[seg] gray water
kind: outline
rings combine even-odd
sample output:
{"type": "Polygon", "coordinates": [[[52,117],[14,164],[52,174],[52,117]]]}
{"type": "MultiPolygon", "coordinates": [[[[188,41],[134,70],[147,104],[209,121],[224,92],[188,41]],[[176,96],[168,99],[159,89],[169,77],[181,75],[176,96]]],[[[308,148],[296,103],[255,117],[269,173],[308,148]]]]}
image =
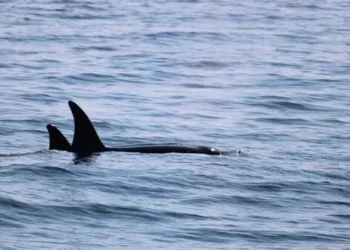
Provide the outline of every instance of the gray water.
{"type": "Polygon", "coordinates": [[[326,249],[350,249],[350,41],[350,3],[346,0],[320,1],[211,1],[207,0],[145,1],[27,1],[0,1],[0,232],[0,249],[326,249]],[[222,156],[169,154],[153,155],[117,152],[100,153],[80,160],[72,153],[48,150],[48,136],[45,126],[49,123],[56,124],[71,141],[74,127],[67,100],[74,100],[87,112],[103,141],[108,146],[142,143],[177,143],[212,146],[227,152],[222,156]]]}

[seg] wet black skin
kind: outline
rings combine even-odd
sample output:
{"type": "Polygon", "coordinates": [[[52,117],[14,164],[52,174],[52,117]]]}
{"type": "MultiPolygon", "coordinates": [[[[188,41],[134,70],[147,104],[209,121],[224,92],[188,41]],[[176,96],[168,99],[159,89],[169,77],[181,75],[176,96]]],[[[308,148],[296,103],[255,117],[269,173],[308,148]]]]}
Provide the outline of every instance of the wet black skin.
{"type": "Polygon", "coordinates": [[[87,115],[85,113],[76,103],[69,101],[68,103],[74,117],[75,127],[74,136],[72,146],[67,140],[61,132],[53,125],[49,124],[47,127],[50,139],[50,145],[49,149],[58,150],[62,150],[76,153],[86,155],[97,152],[113,151],[124,152],[146,153],[150,154],[179,153],[204,154],[211,155],[221,155],[220,151],[214,148],[205,146],[188,146],[177,144],[148,144],[113,147],[106,147],[101,141],[95,129],[87,115]]]}

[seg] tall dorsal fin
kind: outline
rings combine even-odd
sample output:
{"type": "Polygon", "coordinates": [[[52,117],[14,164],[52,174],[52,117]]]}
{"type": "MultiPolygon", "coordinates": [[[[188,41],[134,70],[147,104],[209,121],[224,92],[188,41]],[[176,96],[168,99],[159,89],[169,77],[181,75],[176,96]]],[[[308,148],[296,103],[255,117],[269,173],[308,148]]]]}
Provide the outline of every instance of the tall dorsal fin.
{"type": "Polygon", "coordinates": [[[100,152],[106,149],[99,137],[93,125],[88,117],[85,113],[77,104],[70,100],[68,103],[74,118],[75,127],[74,132],[74,136],[72,146],[73,152],[87,154],[95,152],[100,152]]]}
{"type": "Polygon", "coordinates": [[[49,124],[46,126],[49,133],[49,138],[50,142],[49,147],[50,150],[57,150],[72,151],[72,147],[65,137],[58,128],[51,124],[49,124]]]}

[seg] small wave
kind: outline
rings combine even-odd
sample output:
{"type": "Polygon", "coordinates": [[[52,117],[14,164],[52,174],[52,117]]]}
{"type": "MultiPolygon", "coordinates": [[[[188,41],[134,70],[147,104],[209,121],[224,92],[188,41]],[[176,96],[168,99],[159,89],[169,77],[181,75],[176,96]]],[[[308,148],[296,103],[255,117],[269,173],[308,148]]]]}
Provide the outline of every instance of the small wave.
{"type": "Polygon", "coordinates": [[[76,49],[82,50],[83,50],[83,49],[87,51],[88,50],[104,51],[115,51],[116,49],[116,48],[109,46],[91,46],[87,47],[83,47],[85,48],[80,47],[76,49]]]}
{"type": "Polygon", "coordinates": [[[115,79],[115,77],[111,75],[100,74],[94,73],[80,73],[82,74],[65,76],[64,79],[66,79],[71,83],[84,82],[89,82],[96,83],[94,82],[99,81],[103,80],[104,82],[107,81],[114,81],[115,79]]]}
{"type": "Polygon", "coordinates": [[[13,67],[8,64],[0,63],[0,68],[6,69],[11,68],[13,67]]]}
{"type": "Polygon", "coordinates": [[[0,171],[2,176],[7,175],[14,175],[12,174],[21,175],[37,176],[46,177],[58,176],[67,175],[76,175],[75,173],[64,168],[56,167],[49,166],[39,167],[36,165],[31,165],[24,167],[21,165],[16,164],[8,167],[4,170],[0,171]]]}
{"type": "Polygon", "coordinates": [[[290,102],[286,101],[276,101],[271,103],[277,106],[281,106],[279,107],[285,108],[299,110],[309,110],[311,109],[306,106],[308,105],[304,105],[299,103],[290,102]]]}
{"type": "Polygon", "coordinates": [[[341,206],[350,207],[350,202],[344,201],[319,201],[320,204],[329,205],[341,206]]]}
{"type": "MultiPolygon", "coordinates": [[[[330,118],[332,119],[327,119],[319,120],[322,122],[332,124],[332,126],[336,124],[339,125],[344,125],[348,123],[338,118],[330,118]]],[[[336,136],[333,136],[333,138],[336,138],[336,136]]],[[[339,136],[338,138],[340,138],[339,136]]]]}
{"type": "Polygon", "coordinates": [[[84,216],[90,218],[92,217],[97,218],[101,218],[109,219],[113,218],[139,221],[142,220],[155,222],[163,220],[163,219],[155,213],[146,209],[138,208],[140,207],[126,206],[108,205],[104,204],[92,203],[90,204],[83,204],[79,206],[40,206],[40,210],[45,211],[49,214],[60,217],[63,215],[80,216],[84,216]]]}
{"type": "Polygon", "coordinates": [[[0,157],[16,157],[21,156],[32,155],[39,154],[47,152],[47,150],[40,150],[38,151],[27,152],[11,153],[0,153],[0,157]]]}
{"type": "Polygon", "coordinates": [[[148,176],[143,176],[139,177],[140,180],[163,186],[178,187],[182,189],[183,188],[196,188],[199,187],[195,184],[189,183],[184,183],[182,179],[180,178],[172,177],[174,178],[165,178],[163,179],[155,178],[148,176]]]}
{"type": "Polygon", "coordinates": [[[68,170],[64,168],[59,167],[45,166],[46,167],[42,167],[34,169],[33,170],[32,172],[37,174],[45,176],[49,176],[53,175],[56,176],[57,174],[62,175],[62,174],[75,175],[73,172],[68,170]]]}
{"type": "Polygon", "coordinates": [[[175,219],[183,219],[200,220],[215,219],[215,217],[212,217],[204,216],[192,213],[177,212],[173,211],[164,211],[160,213],[163,214],[161,215],[175,219]]]}
{"type": "Polygon", "coordinates": [[[237,195],[214,195],[216,196],[201,198],[187,199],[183,201],[186,204],[200,204],[204,205],[215,204],[224,204],[229,205],[238,204],[241,206],[249,206],[256,207],[254,206],[267,207],[271,207],[278,208],[283,206],[270,200],[257,197],[249,197],[237,195]]]}
{"type": "Polygon", "coordinates": [[[324,172],[326,173],[321,172],[320,174],[321,174],[326,177],[331,179],[338,180],[350,181],[350,173],[344,175],[344,173],[338,173],[324,172]]]}
{"type": "Polygon", "coordinates": [[[250,190],[257,191],[262,192],[260,191],[267,192],[279,192],[283,191],[286,187],[286,185],[282,183],[251,183],[245,187],[250,190]]]}
{"type": "Polygon", "coordinates": [[[5,207],[11,209],[27,209],[31,207],[29,204],[19,201],[9,198],[0,197],[0,205],[1,207],[5,207]]]}
{"type": "Polygon", "coordinates": [[[203,89],[219,89],[223,88],[223,87],[219,85],[207,84],[191,83],[187,83],[185,84],[180,84],[180,85],[188,88],[203,89]]]}
{"type": "Polygon", "coordinates": [[[147,37],[154,38],[190,38],[192,39],[196,37],[204,37],[210,39],[218,40],[219,39],[226,39],[229,37],[228,36],[222,33],[216,32],[205,32],[187,31],[163,31],[165,32],[160,32],[150,33],[146,34],[147,37]]]}
{"type": "Polygon", "coordinates": [[[224,244],[231,241],[235,238],[246,238],[250,240],[256,239],[251,232],[242,232],[234,230],[226,230],[210,227],[212,228],[181,228],[179,231],[173,232],[170,234],[165,233],[163,234],[171,238],[191,240],[202,242],[211,243],[224,244]]]}
{"type": "Polygon", "coordinates": [[[307,124],[310,122],[304,119],[298,118],[259,118],[255,120],[269,123],[281,124],[288,125],[294,125],[299,124],[297,125],[303,124],[307,124]]]}
{"type": "Polygon", "coordinates": [[[180,193],[179,191],[159,186],[153,187],[147,186],[131,185],[116,183],[107,184],[101,183],[103,184],[97,184],[97,183],[93,185],[98,188],[101,192],[102,191],[114,194],[119,193],[127,193],[131,195],[137,195],[142,197],[146,196],[146,197],[159,199],[166,198],[170,198],[168,197],[179,195],[180,193]]]}
{"type": "Polygon", "coordinates": [[[14,222],[10,219],[5,219],[3,214],[0,214],[1,218],[0,219],[0,227],[5,228],[22,228],[25,227],[21,225],[21,224],[14,222]]]}
{"type": "Polygon", "coordinates": [[[185,65],[192,68],[196,68],[211,69],[220,69],[225,68],[229,66],[229,64],[227,63],[216,61],[200,61],[198,62],[186,64],[185,65]]]}
{"type": "Polygon", "coordinates": [[[320,107],[313,106],[309,104],[305,104],[288,101],[284,100],[279,100],[281,101],[267,101],[259,102],[247,103],[252,106],[264,107],[272,109],[283,110],[289,109],[290,110],[310,111],[323,111],[324,109],[320,107]]]}
{"type": "Polygon", "coordinates": [[[68,14],[65,12],[58,12],[55,14],[50,14],[50,17],[55,17],[60,19],[77,20],[98,20],[109,19],[109,17],[102,15],[98,15],[90,13],[74,14],[68,14]]]}

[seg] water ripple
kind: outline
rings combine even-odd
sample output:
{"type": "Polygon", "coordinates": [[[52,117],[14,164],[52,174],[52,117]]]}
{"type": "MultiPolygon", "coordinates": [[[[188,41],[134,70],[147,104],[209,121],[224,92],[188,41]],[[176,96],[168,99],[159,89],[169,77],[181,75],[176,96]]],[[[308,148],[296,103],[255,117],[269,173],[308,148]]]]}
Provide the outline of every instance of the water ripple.
{"type": "Polygon", "coordinates": [[[349,151],[349,54],[349,2],[344,0],[330,1],[227,1],[182,0],[168,1],[97,1],[24,0],[0,2],[1,14],[0,113],[0,203],[1,249],[272,249],[347,249],[350,243],[349,222],[350,192],[349,151]],[[219,157],[173,154],[152,155],[117,152],[102,152],[82,159],[69,152],[47,150],[49,138],[45,127],[47,123],[55,123],[72,143],[74,122],[66,100],[74,100],[87,112],[105,145],[148,143],[178,143],[214,146],[226,153],[219,157]]]}

